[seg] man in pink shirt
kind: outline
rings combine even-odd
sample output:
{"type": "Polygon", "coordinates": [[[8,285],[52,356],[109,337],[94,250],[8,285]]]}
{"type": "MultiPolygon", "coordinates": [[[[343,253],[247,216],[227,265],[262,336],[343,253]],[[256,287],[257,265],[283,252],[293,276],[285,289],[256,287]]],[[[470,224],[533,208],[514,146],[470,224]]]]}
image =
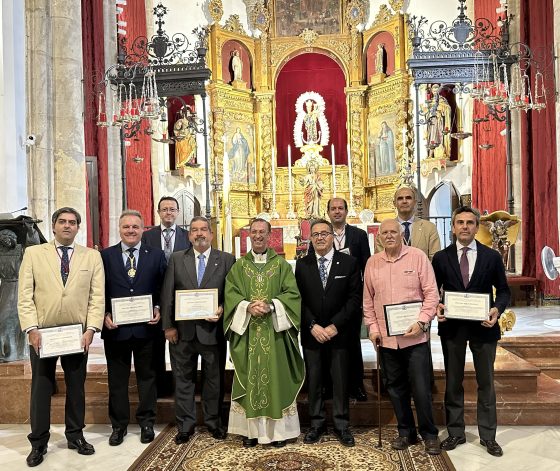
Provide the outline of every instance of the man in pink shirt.
{"type": "Polygon", "coordinates": [[[414,399],[418,421],[418,431],[424,440],[425,450],[428,454],[436,455],[440,453],[438,437],[438,429],[434,425],[430,384],[428,336],[427,329],[430,321],[434,318],[439,299],[435,276],[428,258],[421,250],[403,244],[400,225],[395,219],[383,221],[379,234],[384,250],[371,257],[367,263],[364,275],[364,295],[363,304],[365,324],[368,328],[370,340],[375,344],[379,338],[381,344],[379,359],[390,398],[397,418],[399,435],[390,443],[394,449],[402,450],[418,441],[416,427],[411,405],[411,394],[414,399]],[[422,301],[422,306],[417,319],[410,326],[403,335],[388,336],[384,306],[412,302],[422,301]]]}

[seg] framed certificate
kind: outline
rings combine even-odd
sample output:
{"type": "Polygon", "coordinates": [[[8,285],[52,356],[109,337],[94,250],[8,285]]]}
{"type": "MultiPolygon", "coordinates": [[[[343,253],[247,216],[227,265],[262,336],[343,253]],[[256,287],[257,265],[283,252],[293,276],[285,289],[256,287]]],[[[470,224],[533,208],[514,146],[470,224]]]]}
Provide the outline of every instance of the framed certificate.
{"type": "Polygon", "coordinates": [[[41,345],[39,351],[39,357],[43,358],[80,353],[84,351],[82,344],[83,328],[82,324],[72,324],[70,325],[42,328],[38,329],[41,335],[41,345]]]}
{"type": "Polygon", "coordinates": [[[137,323],[145,323],[151,321],[153,317],[152,295],[144,295],[140,296],[134,296],[111,299],[112,309],[112,321],[114,324],[121,325],[137,323]]]}
{"type": "Polygon", "coordinates": [[[175,320],[177,321],[216,318],[215,314],[218,308],[218,288],[214,289],[184,290],[177,290],[175,293],[175,320]]]}
{"type": "Polygon", "coordinates": [[[487,293],[456,292],[446,291],[444,293],[445,317],[449,319],[457,319],[477,321],[481,322],[489,319],[490,301],[490,295],[487,293]]]}
{"type": "Polygon", "coordinates": [[[388,336],[395,336],[402,335],[409,329],[411,325],[418,321],[420,311],[421,311],[423,302],[419,301],[398,304],[386,305],[384,307],[387,332],[388,336]]]}

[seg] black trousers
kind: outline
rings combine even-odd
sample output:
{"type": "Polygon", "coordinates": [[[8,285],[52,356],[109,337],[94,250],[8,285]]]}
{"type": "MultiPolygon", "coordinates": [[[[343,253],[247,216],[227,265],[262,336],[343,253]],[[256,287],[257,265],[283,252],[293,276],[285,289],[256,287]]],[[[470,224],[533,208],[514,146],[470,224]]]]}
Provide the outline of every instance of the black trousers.
{"type": "Polygon", "coordinates": [[[386,383],[386,388],[391,400],[397,420],[399,436],[415,438],[417,434],[411,403],[413,397],[418,421],[418,431],[424,440],[437,438],[438,430],[434,424],[432,408],[432,399],[430,383],[429,360],[430,351],[427,343],[423,342],[403,349],[397,349],[381,348],[381,365],[386,383]]]}
{"type": "MultiPolygon", "coordinates": [[[[480,438],[484,440],[495,440],[497,423],[496,398],[494,386],[494,364],[496,353],[497,342],[480,342],[469,340],[469,347],[472,353],[473,360],[478,388],[477,405],[477,419],[480,438]]],[[[445,404],[447,429],[450,436],[465,437],[464,407],[464,390],[463,386],[466,346],[467,340],[460,337],[451,339],[441,338],[446,376],[445,404]]]]}
{"type": "MultiPolygon", "coordinates": [[[[54,357],[41,359],[30,346],[30,357],[32,373],[30,414],[31,432],[28,437],[32,447],[46,446],[50,437],[50,418],[51,398],[55,390],[55,375],[56,365],[59,357],[54,357]]],[[[79,353],[60,357],[61,365],[63,369],[66,388],[65,417],[65,435],[68,441],[75,441],[83,436],[82,430],[85,426],[85,396],[84,387],[86,376],[87,354],[79,353]]]]}
{"type": "Polygon", "coordinates": [[[343,430],[349,426],[349,400],[348,387],[349,351],[341,348],[332,348],[327,343],[316,349],[307,348],[303,349],[307,375],[309,411],[311,427],[318,428],[325,426],[326,420],[326,413],[324,403],[323,390],[324,370],[329,369],[332,380],[333,402],[333,424],[336,429],[343,430]]]}
{"type": "Polygon", "coordinates": [[[349,377],[350,393],[355,392],[359,387],[363,387],[364,372],[363,359],[361,347],[361,329],[363,316],[360,308],[360,314],[359,318],[351,320],[352,324],[350,328],[352,333],[352,338],[348,345],[349,351],[349,377]]]}
{"type": "Polygon", "coordinates": [[[131,368],[131,358],[134,354],[134,364],[139,398],[139,402],[136,414],[137,423],[141,426],[153,426],[155,422],[157,397],[156,384],[156,375],[153,363],[153,339],[142,339],[132,338],[122,341],[105,340],[104,345],[107,362],[109,391],[109,415],[113,428],[126,428],[130,421],[130,406],[128,393],[131,368]]]}
{"type": "Polygon", "coordinates": [[[219,345],[202,345],[196,338],[188,341],[180,340],[176,345],[170,344],[170,358],[176,385],[175,392],[175,410],[178,430],[185,433],[189,432],[196,426],[196,413],[195,392],[198,357],[201,356],[202,386],[201,394],[204,422],[210,430],[221,427],[221,413],[223,378],[224,371],[221,360],[222,353],[219,345]]]}
{"type": "MultiPolygon", "coordinates": [[[[163,330],[158,331],[153,340],[153,361],[156,374],[156,382],[157,392],[159,396],[163,396],[172,394],[172,390],[171,377],[166,375],[166,366],[165,357],[166,339],[163,330]]],[[[161,327],[161,323],[157,325],[161,327]]]]}

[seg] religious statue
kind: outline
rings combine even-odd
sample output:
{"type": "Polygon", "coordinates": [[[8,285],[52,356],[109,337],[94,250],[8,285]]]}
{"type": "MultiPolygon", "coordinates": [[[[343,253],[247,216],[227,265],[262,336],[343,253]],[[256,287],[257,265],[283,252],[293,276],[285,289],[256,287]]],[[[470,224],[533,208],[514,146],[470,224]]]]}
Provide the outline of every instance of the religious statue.
{"type": "Polygon", "coordinates": [[[233,72],[233,81],[242,81],[243,79],[242,77],[243,63],[240,57],[239,51],[237,50],[233,50],[231,54],[232,58],[231,60],[231,64],[233,72]]]}
{"type": "Polygon", "coordinates": [[[508,229],[519,222],[516,220],[503,220],[499,219],[495,221],[486,220],[480,222],[487,227],[492,237],[492,248],[498,251],[502,257],[502,259],[506,268],[508,263],[509,249],[511,245],[510,241],[508,239],[508,229]]]}
{"type": "Polygon", "coordinates": [[[451,108],[447,101],[439,92],[439,84],[434,84],[431,88],[432,97],[423,108],[427,115],[427,129],[426,136],[429,158],[449,158],[451,154],[450,129],[451,129],[451,108]]]}
{"type": "Polygon", "coordinates": [[[244,182],[249,178],[248,171],[248,160],[250,152],[249,143],[241,131],[241,128],[237,127],[236,130],[231,139],[231,146],[228,151],[228,157],[230,169],[231,180],[237,182],[244,182]]]}
{"type": "Polygon", "coordinates": [[[312,100],[308,100],[305,102],[306,112],[304,119],[304,124],[306,132],[306,139],[302,137],[304,144],[315,144],[319,142],[320,136],[320,132],[317,128],[318,114],[319,114],[317,108],[315,104],[312,100]]]}
{"type": "Polygon", "coordinates": [[[385,74],[386,72],[385,61],[385,51],[384,47],[385,45],[384,43],[380,43],[379,45],[378,43],[375,59],[375,69],[374,69],[376,74],[385,74]]]}
{"type": "Polygon", "coordinates": [[[389,175],[395,173],[396,169],[396,164],[394,142],[394,134],[392,130],[389,126],[386,121],[382,121],[379,133],[377,137],[375,149],[376,151],[376,173],[378,176],[383,175],[389,175]]]}
{"type": "Polygon", "coordinates": [[[315,218],[320,217],[320,205],[324,187],[319,170],[319,164],[312,159],[307,165],[308,174],[304,178],[302,182],[304,189],[305,217],[308,218],[315,218]]]}
{"type": "Polygon", "coordinates": [[[181,118],[176,121],[174,125],[175,149],[176,168],[187,166],[193,167],[197,166],[196,158],[197,156],[197,148],[196,139],[193,131],[189,128],[187,119],[181,114],[181,118]]]}
{"type": "Polygon", "coordinates": [[[28,355],[26,336],[21,330],[18,315],[17,307],[18,275],[23,255],[23,250],[22,245],[17,243],[17,236],[11,229],[2,229],[0,233],[0,351],[0,362],[8,362],[26,359],[28,355]]]}

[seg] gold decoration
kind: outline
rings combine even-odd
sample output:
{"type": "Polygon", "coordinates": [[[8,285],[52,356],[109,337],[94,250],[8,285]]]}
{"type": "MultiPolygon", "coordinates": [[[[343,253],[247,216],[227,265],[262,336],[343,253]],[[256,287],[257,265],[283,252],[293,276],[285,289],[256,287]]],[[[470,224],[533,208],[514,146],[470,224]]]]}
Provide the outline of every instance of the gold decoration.
{"type": "Polygon", "coordinates": [[[305,44],[309,47],[316,41],[319,36],[320,35],[316,32],[312,30],[306,28],[298,36],[302,39],[305,44]]]}
{"type": "Polygon", "coordinates": [[[447,158],[426,158],[421,161],[421,172],[422,176],[426,177],[435,170],[441,170],[446,168],[447,158]]]}
{"type": "Polygon", "coordinates": [[[404,2],[404,0],[389,0],[389,4],[394,12],[398,12],[402,11],[404,2]]]}
{"type": "Polygon", "coordinates": [[[248,34],[246,33],[238,15],[234,14],[227,19],[223,28],[225,30],[241,35],[248,36],[248,34]]]}
{"type": "Polygon", "coordinates": [[[500,316],[498,320],[502,337],[506,331],[512,331],[513,328],[516,322],[516,316],[514,312],[510,309],[506,309],[500,316]]]}
{"type": "Polygon", "coordinates": [[[251,10],[250,17],[251,21],[255,28],[262,32],[262,33],[267,32],[270,26],[270,14],[268,10],[264,5],[264,1],[260,0],[255,7],[251,10]]]}
{"type": "Polygon", "coordinates": [[[374,21],[371,26],[371,28],[382,25],[391,21],[397,15],[391,11],[385,4],[382,4],[376,17],[374,21]]]}
{"type": "Polygon", "coordinates": [[[358,24],[364,24],[366,21],[366,4],[365,0],[351,0],[348,4],[346,8],[346,22],[350,25],[354,30],[358,24]]]}
{"type": "Polygon", "coordinates": [[[223,9],[222,0],[210,0],[210,2],[208,8],[211,16],[214,22],[218,23],[221,19],[223,15],[223,9]]]}

